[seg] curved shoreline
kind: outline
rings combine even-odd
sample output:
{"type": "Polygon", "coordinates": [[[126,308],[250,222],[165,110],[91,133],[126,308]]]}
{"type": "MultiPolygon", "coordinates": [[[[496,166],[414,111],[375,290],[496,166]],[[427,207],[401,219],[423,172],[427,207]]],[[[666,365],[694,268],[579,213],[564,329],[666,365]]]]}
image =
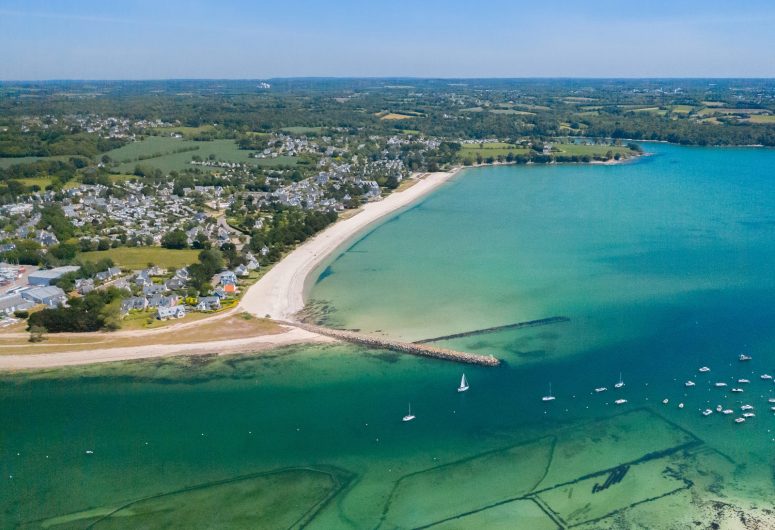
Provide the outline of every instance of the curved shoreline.
{"type": "Polygon", "coordinates": [[[464,168],[456,168],[447,172],[428,173],[419,178],[415,184],[401,192],[395,192],[381,200],[367,204],[353,217],[338,221],[295,249],[279,262],[245,293],[239,305],[241,309],[257,316],[291,322],[296,321],[296,314],[304,308],[304,296],[313,272],[338,249],[345,245],[367,228],[391,214],[413,203],[445,183],[464,168]]]}

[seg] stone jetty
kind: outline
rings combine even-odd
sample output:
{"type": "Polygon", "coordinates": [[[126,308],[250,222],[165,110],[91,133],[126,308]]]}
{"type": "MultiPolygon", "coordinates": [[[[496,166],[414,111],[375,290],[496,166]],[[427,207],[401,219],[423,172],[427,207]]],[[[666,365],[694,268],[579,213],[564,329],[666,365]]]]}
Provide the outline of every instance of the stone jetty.
{"type": "Polygon", "coordinates": [[[375,337],[350,331],[333,329],[306,323],[280,321],[277,323],[297,327],[315,333],[348,342],[376,349],[385,349],[420,356],[463,363],[487,366],[496,366],[500,365],[500,360],[491,355],[480,355],[420,344],[403,342],[390,339],[375,337]]]}
{"type": "Polygon", "coordinates": [[[427,343],[466,337],[477,335],[501,332],[501,331],[525,328],[542,326],[559,323],[570,322],[569,318],[561,316],[557,316],[547,318],[516,323],[486,328],[464,332],[415,341],[414,344],[427,344],[427,343]]]}

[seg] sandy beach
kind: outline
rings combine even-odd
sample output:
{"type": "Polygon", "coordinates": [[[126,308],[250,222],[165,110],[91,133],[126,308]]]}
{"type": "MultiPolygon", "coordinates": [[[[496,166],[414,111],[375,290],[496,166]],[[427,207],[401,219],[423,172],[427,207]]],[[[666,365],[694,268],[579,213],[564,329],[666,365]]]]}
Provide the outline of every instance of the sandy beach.
{"type": "Polygon", "coordinates": [[[212,341],[125,347],[105,348],[37,354],[19,354],[0,355],[0,371],[11,371],[39,369],[151,358],[168,356],[217,354],[222,355],[257,352],[281,346],[306,343],[336,342],[329,338],[297,328],[288,328],[284,333],[262,335],[253,337],[212,341]]]}
{"type": "Polygon", "coordinates": [[[379,201],[366,204],[359,213],[348,219],[339,221],[294,250],[272,269],[246,292],[240,304],[241,309],[257,316],[287,321],[294,321],[296,313],[303,309],[305,285],[310,274],[328,257],[364,229],[388,215],[412,203],[444,183],[456,174],[459,168],[448,172],[430,173],[420,177],[417,183],[403,191],[394,193],[379,201]]]}
{"type": "MultiPolygon", "coordinates": [[[[379,201],[366,204],[358,213],[348,219],[340,220],[294,250],[249,289],[236,309],[199,321],[178,323],[163,328],[133,331],[117,331],[108,335],[117,341],[132,337],[157,337],[159,343],[128,346],[101,347],[73,350],[62,344],[62,351],[48,353],[17,353],[25,348],[18,341],[27,337],[26,333],[0,333],[0,371],[9,371],[47,368],[178,355],[227,354],[255,352],[271,348],[301,343],[330,342],[334,339],[301,329],[282,326],[282,332],[213,340],[196,341],[182,337],[180,342],[161,341],[163,335],[185,333],[244,312],[276,320],[293,321],[296,313],[304,308],[304,292],[307,279],[320,263],[364,229],[388,215],[410,204],[438,187],[455,175],[458,170],[417,175],[415,184],[404,190],[394,193],[379,201]],[[16,341],[11,346],[3,347],[3,339],[16,341]],[[12,353],[2,354],[10,349],[12,353]]],[[[63,336],[93,338],[95,334],[59,334],[63,336]]],[[[230,325],[224,320],[221,327],[230,325]]]]}

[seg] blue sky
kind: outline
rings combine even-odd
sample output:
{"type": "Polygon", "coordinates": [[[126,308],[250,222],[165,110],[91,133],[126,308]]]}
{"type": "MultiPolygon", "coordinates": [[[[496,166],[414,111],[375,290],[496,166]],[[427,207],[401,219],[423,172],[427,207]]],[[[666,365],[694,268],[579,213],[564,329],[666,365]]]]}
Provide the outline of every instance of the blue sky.
{"type": "Polygon", "coordinates": [[[257,78],[309,76],[524,77],[775,77],[775,2],[762,0],[649,1],[634,2],[601,0],[488,0],[413,0],[296,0],[274,1],[220,0],[216,1],[146,0],[0,0],[0,79],[143,79],[182,78],[257,78]]]}

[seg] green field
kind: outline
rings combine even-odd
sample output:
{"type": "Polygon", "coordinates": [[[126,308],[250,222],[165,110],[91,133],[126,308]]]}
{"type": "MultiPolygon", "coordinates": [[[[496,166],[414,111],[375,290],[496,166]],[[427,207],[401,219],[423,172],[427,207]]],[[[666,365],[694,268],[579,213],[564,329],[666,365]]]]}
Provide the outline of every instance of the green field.
{"type": "Polygon", "coordinates": [[[63,160],[67,160],[71,157],[66,155],[59,156],[39,157],[0,157],[0,168],[7,168],[13,165],[30,163],[42,160],[54,160],[58,159],[63,160]]]}
{"type": "Polygon", "coordinates": [[[204,133],[214,131],[215,126],[208,124],[195,127],[181,126],[159,127],[152,130],[168,135],[174,133],[182,134],[185,137],[192,137],[204,133]]]}
{"type": "Polygon", "coordinates": [[[194,166],[190,163],[193,156],[198,156],[206,160],[210,155],[214,155],[217,161],[246,163],[261,166],[293,165],[298,161],[292,157],[279,157],[271,159],[256,159],[248,157],[253,151],[239,149],[236,143],[232,140],[217,140],[200,142],[163,136],[150,136],[139,142],[134,142],[117,149],[107,152],[109,157],[120,164],[112,170],[118,173],[132,173],[136,165],[148,166],[160,169],[164,172],[179,171],[189,168],[203,166],[194,166]],[[174,152],[182,149],[193,149],[185,152],[174,152]]]}
{"type": "Polygon", "coordinates": [[[125,269],[136,270],[146,268],[150,262],[160,267],[170,269],[183,267],[196,262],[200,251],[191,249],[175,250],[158,247],[121,247],[102,251],[92,251],[78,254],[77,259],[94,262],[107,258],[111,258],[117,266],[125,269]]]}
{"type": "Polygon", "coordinates": [[[505,156],[509,153],[516,154],[528,154],[528,149],[524,147],[501,142],[492,142],[494,143],[476,144],[464,144],[458,154],[460,159],[464,159],[468,158],[472,160],[476,159],[477,155],[481,155],[483,158],[494,157],[501,155],[505,156]]]}
{"type": "MultiPolygon", "coordinates": [[[[474,161],[479,154],[484,158],[501,156],[505,156],[509,153],[516,155],[523,155],[528,154],[529,150],[525,147],[499,142],[479,144],[467,144],[462,147],[458,155],[461,160],[468,158],[474,161]]],[[[614,154],[619,153],[625,156],[630,156],[634,154],[630,149],[625,146],[595,145],[589,145],[565,143],[553,144],[553,154],[558,155],[575,155],[604,156],[609,150],[614,154]]]]}
{"type": "Polygon", "coordinates": [[[511,109],[502,109],[492,109],[490,112],[494,114],[502,114],[523,115],[535,115],[535,113],[526,111],[511,109]]]}
{"type": "Polygon", "coordinates": [[[775,124],[775,115],[755,115],[750,117],[744,120],[750,123],[765,124],[775,124]]]}
{"type": "Polygon", "coordinates": [[[693,107],[690,105],[673,105],[671,108],[671,112],[675,113],[676,114],[688,114],[693,111],[693,107]]]}
{"type": "Polygon", "coordinates": [[[553,144],[553,154],[577,155],[581,156],[586,155],[593,156],[598,155],[603,157],[609,150],[614,154],[618,153],[626,156],[630,156],[634,154],[632,150],[625,146],[595,145],[571,144],[553,144]],[[555,149],[559,151],[555,153],[555,149]]]}

